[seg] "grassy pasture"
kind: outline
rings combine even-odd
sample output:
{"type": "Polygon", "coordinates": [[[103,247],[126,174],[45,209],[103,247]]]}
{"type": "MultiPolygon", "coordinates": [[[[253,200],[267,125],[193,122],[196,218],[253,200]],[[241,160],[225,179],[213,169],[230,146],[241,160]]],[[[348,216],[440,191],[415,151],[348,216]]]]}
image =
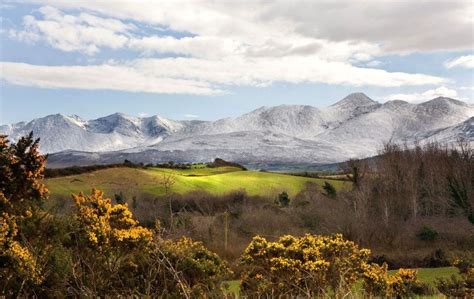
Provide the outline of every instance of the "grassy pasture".
{"type": "Polygon", "coordinates": [[[174,173],[176,181],[171,190],[176,193],[184,194],[191,191],[200,190],[215,194],[222,194],[241,189],[245,189],[249,195],[273,195],[285,190],[292,197],[302,190],[307,182],[312,182],[321,186],[325,180],[330,182],[338,189],[344,188],[349,183],[335,180],[321,179],[301,177],[275,173],[252,171],[243,171],[238,168],[229,166],[215,168],[199,167],[188,169],[172,169],[156,168],[142,169],[125,167],[105,169],[83,174],[70,176],[47,179],[45,183],[49,189],[52,196],[68,196],[72,193],[89,192],[92,187],[104,190],[109,196],[121,191],[126,195],[135,195],[141,193],[161,195],[165,192],[162,184],[163,174],[174,173]]]}

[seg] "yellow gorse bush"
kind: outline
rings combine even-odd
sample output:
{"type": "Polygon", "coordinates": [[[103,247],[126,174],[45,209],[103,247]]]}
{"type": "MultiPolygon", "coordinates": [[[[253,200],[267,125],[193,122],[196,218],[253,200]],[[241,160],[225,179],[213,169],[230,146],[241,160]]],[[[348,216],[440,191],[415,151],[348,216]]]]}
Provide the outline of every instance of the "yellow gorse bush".
{"type": "Polygon", "coordinates": [[[393,296],[402,297],[411,297],[417,294],[429,294],[431,291],[428,285],[421,282],[418,278],[416,270],[400,268],[394,275],[390,276],[388,274],[386,263],[381,266],[375,264],[367,265],[364,275],[364,289],[367,294],[371,296],[384,297],[389,297],[393,296]]]}
{"type": "MultiPolygon", "coordinates": [[[[186,237],[182,237],[176,241],[161,239],[157,244],[161,252],[161,256],[166,258],[169,263],[178,272],[186,286],[192,297],[206,298],[206,294],[210,294],[219,289],[219,283],[225,278],[229,278],[232,273],[225,262],[215,253],[207,249],[202,242],[198,242],[186,237]]],[[[161,281],[169,285],[176,284],[172,280],[172,275],[164,272],[161,281]]]]}
{"type": "Polygon", "coordinates": [[[72,195],[78,210],[76,217],[81,228],[88,241],[99,250],[105,250],[112,247],[132,246],[137,244],[146,245],[152,241],[153,237],[152,231],[139,225],[138,221],[134,219],[132,214],[126,204],[119,204],[113,205],[110,198],[104,198],[102,191],[93,189],[90,196],[85,196],[84,194],[72,195]]]}
{"type": "Polygon", "coordinates": [[[361,249],[353,242],[344,239],[342,235],[322,236],[308,234],[302,237],[284,236],[274,242],[269,242],[264,238],[256,236],[242,254],[241,262],[246,268],[242,275],[242,289],[249,294],[284,295],[294,295],[313,296],[330,291],[335,292],[347,291],[361,277],[366,268],[366,263],[370,252],[366,249],[361,249]]]}
{"type": "Polygon", "coordinates": [[[364,282],[363,286],[366,293],[370,296],[377,296],[384,297],[391,296],[392,292],[392,287],[390,278],[388,274],[388,267],[385,263],[381,266],[376,264],[367,264],[363,276],[364,282]]]}
{"type": "Polygon", "coordinates": [[[40,283],[42,279],[41,275],[34,258],[28,249],[15,240],[18,233],[18,229],[15,217],[9,215],[4,212],[0,217],[0,248],[4,257],[8,259],[16,273],[17,274],[9,273],[0,274],[0,279],[8,280],[13,278],[13,275],[17,275],[34,283],[40,283]]]}
{"type": "Polygon", "coordinates": [[[389,278],[390,283],[392,290],[392,292],[398,296],[407,297],[412,295],[412,288],[417,287],[422,284],[418,279],[417,275],[417,271],[412,269],[406,269],[400,268],[396,273],[396,274],[389,278]]]}
{"type": "Polygon", "coordinates": [[[47,197],[48,190],[41,182],[45,165],[45,157],[39,154],[39,140],[34,140],[32,134],[25,137],[20,138],[16,144],[10,144],[6,136],[0,134],[0,256],[2,263],[0,270],[0,287],[13,289],[20,287],[26,283],[36,285],[43,281],[42,269],[37,262],[37,258],[28,246],[32,246],[32,240],[35,236],[24,230],[24,224],[31,220],[38,210],[38,204],[44,201],[47,197]]]}

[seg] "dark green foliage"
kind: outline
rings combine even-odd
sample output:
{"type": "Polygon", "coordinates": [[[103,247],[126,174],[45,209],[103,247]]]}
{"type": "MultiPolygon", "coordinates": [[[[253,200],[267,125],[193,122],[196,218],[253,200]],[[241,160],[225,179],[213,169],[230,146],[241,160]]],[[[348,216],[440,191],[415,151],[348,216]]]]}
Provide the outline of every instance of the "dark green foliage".
{"type": "Polygon", "coordinates": [[[322,187],[325,192],[324,194],[329,197],[333,198],[336,197],[337,193],[337,192],[334,186],[330,183],[326,181],[325,180],[323,187],[322,187]]]}
{"type": "Polygon", "coordinates": [[[213,163],[208,163],[207,166],[212,168],[215,167],[223,167],[228,166],[240,168],[242,170],[247,170],[245,167],[237,163],[233,162],[226,161],[222,159],[218,158],[216,158],[213,163]]]}
{"type": "Polygon", "coordinates": [[[286,193],[288,192],[283,191],[283,192],[279,194],[277,199],[276,202],[280,207],[288,207],[290,203],[290,199],[288,194],[286,193]]]}
{"type": "Polygon", "coordinates": [[[122,204],[126,203],[126,199],[121,190],[119,194],[114,194],[114,198],[116,203],[118,204],[122,204]]]}
{"type": "Polygon", "coordinates": [[[119,164],[96,165],[84,166],[75,166],[63,168],[52,168],[54,169],[49,168],[45,169],[44,174],[44,178],[52,178],[59,177],[76,175],[84,173],[88,173],[96,171],[105,169],[122,167],[139,168],[147,168],[140,164],[134,164],[127,160],[127,163],[119,164]]]}
{"type": "Polygon", "coordinates": [[[439,234],[438,233],[435,229],[427,226],[423,226],[420,230],[417,235],[420,240],[425,241],[433,241],[437,239],[439,234]]]}

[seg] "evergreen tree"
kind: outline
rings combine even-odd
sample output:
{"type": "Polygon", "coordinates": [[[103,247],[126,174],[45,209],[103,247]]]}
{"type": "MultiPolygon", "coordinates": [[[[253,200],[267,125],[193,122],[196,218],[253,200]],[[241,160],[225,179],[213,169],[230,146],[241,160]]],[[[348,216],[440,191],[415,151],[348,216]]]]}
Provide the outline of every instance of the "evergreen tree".
{"type": "Polygon", "coordinates": [[[290,199],[288,194],[286,193],[288,192],[283,191],[283,192],[279,194],[277,200],[277,204],[281,207],[288,207],[290,203],[290,199]]]}
{"type": "Polygon", "coordinates": [[[323,190],[326,192],[324,194],[329,197],[333,197],[332,198],[336,197],[337,193],[337,192],[334,186],[330,183],[326,181],[325,181],[323,186],[323,190]]]}

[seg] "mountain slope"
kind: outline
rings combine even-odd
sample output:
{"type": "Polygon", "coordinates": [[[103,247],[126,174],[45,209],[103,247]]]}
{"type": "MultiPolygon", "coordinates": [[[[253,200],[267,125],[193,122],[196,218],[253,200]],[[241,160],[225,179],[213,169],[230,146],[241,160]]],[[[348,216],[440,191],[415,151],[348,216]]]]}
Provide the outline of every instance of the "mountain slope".
{"type": "Polygon", "coordinates": [[[25,123],[19,123],[0,127],[0,132],[9,135],[13,141],[31,131],[41,139],[41,151],[47,153],[57,153],[50,156],[50,163],[60,165],[120,162],[124,159],[147,163],[173,160],[187,162],[212,160],[217,157],[244,163],[328,163],[337,162],[353,157],[367,157],[377,154],[383,143],[390,141],[407,143],[436,141],[452,144],[461,137],[472,143],[474,139],[472,127],[474,112],[474,106],[453,99],[440,97],[420,104],[413,104],[396,100],[381,104],[360,93],[355,93],[326,108],[318,108],[306,105],[284,105],[273,107],[263,107],[238,117],[212,121],[176,121],[157,116],[141,118],[118,113],[94,120],[86,121],[76,116],[52,115],[25,123]]]}
{"type": "Polygon", "coordinates": [[[156,116],[144,118],[135,118],[121,113],[117,113],[94,120],[88,121],[83,120],[77,116],[66,116],[61,114],[51,115],[31,121],[27,123],[20,123],[8,126],[4,126],[0,127],[0,132],[7,135],[14,141],[33,130],[35,136],[41,138],[41,151],[45,153],[51,153],[69,150],[96,152],[112,151],[126,149],[139,146],[144,146],[160,142],[164,138],[183,129],[187,125],[184,123],[156,116]]]}

